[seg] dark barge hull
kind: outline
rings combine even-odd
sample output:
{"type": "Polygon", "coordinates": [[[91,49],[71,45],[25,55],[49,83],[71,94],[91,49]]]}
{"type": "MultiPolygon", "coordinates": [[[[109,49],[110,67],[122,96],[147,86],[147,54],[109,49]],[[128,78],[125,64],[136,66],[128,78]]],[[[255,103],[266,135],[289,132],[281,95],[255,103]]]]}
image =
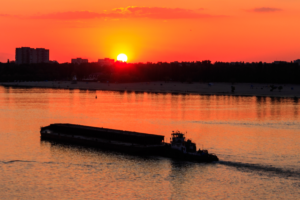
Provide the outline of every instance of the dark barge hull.
{"type": "Polygon", "coordinates": [[[98,148],[106,150],[117,151],[127,153],[145,155],[160,155],[162,151],[163,152],[165,148],[164,145],[141,145],[126,143],[124,143],[116,141],[107,141],[99,139],[94,138],[84,139],[61,134],[59,135],[41,134],[41,139],[44,140],[51,141],[55,141],[63,143],[68,144],[68,143],[81,145],[98,148]]]}
{"type": "Polygon", "coordinates": [[[160,155],[164,152],[165,146],[163,142],[164,136],[142,133],[103,128],[101,128],[86,126],[70,124],[52,124],[46,127],[42,127],[40,131],[42,140],[47,140],[84,145],[103,149],[143,155],[160,155]]]}
{"type": "Polygon", "coordinates": [[[173,159],[197,162],[209,162],[218,161],[218,157],[213,154],[210,154],[198,156],[194,155],[186,154],[180,151],[172,149],[170,145],[163,142],[164,140],[164,136],[151,134],[141,133],[119,130],[86,126],[81,125],[69,124],[52,124],[48,126],[41,127],[41,140],[56,141],[62,143],[69,143],[83,145],[102,149],[146,156],[152,155],[168,157],[173,159]]]}

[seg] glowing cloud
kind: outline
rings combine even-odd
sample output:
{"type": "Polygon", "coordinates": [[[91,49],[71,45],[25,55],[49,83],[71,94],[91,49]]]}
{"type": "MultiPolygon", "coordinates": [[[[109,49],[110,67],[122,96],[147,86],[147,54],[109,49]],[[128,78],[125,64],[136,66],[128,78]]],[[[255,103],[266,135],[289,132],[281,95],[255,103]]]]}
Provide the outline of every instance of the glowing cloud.
{"type": "Polygon", "coordinates": [[[127,7],[124,12],[127,12],[127,15],[131,17],[142,18],[164,19],[193,19],[198,18],[213,17],[210,15],[201,13],[198,11],[203,9],[192,10],[188,9],[177,8],[173,8],[153,7],[127,7]]]}
{"type": "MultiPolygon", "coordinates": [[[[66,20],[82,20],[102,18],[118,19],[127,18],[138,18],[161,19],[194,19],[205,18],[218,17],[222,17],[221,15],[219,16],[212,15],[201,13],[203,9],[201,8],[193,10],[191,9],[176,8],[154,7],[137,7],[131,6],[124,8],[117,8],[113,9],[109,12],[99,12],[81,11],[59,12],[39,15],[25,16],[17,16],[21,18],[40,19],[66,20]]],[[[0,14],[0,16],[8,16],[4,14],[0,14]]],[[[15,16],[9,16],[11,17],[17,17],[15,16]]]]}
{"type": "Polygon", "coordinates": [[[259,8],[255,8],[249,11],[254,12],[262,13],[271,12],[275,12],[282,11],[282,9],[276,8],[266,7],[263,7],[259,8]]]}

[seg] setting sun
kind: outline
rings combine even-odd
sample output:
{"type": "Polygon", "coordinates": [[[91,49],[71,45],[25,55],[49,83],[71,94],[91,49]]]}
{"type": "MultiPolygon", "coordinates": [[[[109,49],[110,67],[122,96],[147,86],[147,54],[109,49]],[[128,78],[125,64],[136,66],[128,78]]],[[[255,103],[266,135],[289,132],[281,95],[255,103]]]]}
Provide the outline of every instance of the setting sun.
{"type": "Polygon", "coordinates": [[[119,61],[126,62],[127,60],[127,56],[124,54],[119,54],[117,57],[118,62],[119,61]]]}

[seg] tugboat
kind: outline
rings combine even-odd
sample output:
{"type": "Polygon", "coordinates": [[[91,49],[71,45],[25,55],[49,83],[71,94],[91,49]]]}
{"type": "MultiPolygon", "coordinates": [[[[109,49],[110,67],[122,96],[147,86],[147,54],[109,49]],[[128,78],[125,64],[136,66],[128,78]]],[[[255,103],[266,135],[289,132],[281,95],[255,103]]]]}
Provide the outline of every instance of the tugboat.
{"type": "Polygon", "coordinates": [[[166,144],[167,150],[167,156],[170,157],[177,159],[184,160],[202,162],[208,162],[219,161],[218,157],[214,154],[212,154],[208,153],[208,150],[200,149],[197,150],[196,146],[197,145],[190,140],[190,139],[186,140],[186,138],[184,134],[179,131],[174,132],[173,130],[172,137],[170,143],[171,144],[166,144]]]}

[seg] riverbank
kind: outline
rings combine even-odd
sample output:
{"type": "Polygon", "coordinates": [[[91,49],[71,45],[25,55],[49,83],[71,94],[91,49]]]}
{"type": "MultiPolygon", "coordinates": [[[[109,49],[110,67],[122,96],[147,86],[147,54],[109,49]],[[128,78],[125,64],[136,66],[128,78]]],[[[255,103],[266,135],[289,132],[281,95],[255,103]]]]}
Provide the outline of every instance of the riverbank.
{"type": "Polygon", "coordinates": [[[89,82],[78,82],[75,84],[73,84],[69,81],[48,81],[46,82],[10,82],[0,83],[0,85],[4,86],[17,87],[26,87],[49,88],[72,89],[97,90],[119,91],[140,92],[163,93],[193,94],[214,95],[223,95],[246,96],[254,96],[277,97],[295,97],[300,98],[300,85],[292,84],[276,84],[277,88],[271,91],[271,84],[263,84],[241,83],[232,84],[230,83],[194,83],[190,84],[186,83],[172,82],[164,83],[166,82],[152,82],[130,83],[111,83],[89,82]],[[231,90],[233,85],[235,89],[233,93],[231,90]],[[278,89],[279,86],[283,86],[281,90],[278,89]]]}

